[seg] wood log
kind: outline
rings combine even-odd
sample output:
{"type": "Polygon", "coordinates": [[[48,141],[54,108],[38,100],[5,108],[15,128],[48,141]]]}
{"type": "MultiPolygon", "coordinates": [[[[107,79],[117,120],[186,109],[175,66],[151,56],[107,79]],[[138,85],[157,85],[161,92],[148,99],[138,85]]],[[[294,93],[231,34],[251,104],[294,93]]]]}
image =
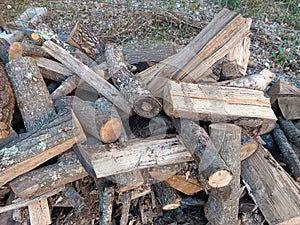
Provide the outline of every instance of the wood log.
{"type": "Polygon", "coordinates": [[[253,155],[243,161],[242,162],[242,168],[241,173],[243,181],[245,184],[249,194],[264,216],[269,225],[273,225],[300,224],[300,205],[299,201],[300,197],[300,190],[299,186],[284,170],[274,159],[268,151],[261,146],[253,155]]]}
{"type": "Polygon", "coordinates": [[[0,38],[2,38],[6,40],[9,44],[11,44],[17,41],[22,41],[24,37],[24,32],[19,30],[11,30],[13,31],[9,31],[9,33],[5,33],[5,32],[0,33],[0,38]]]}
{"type": "Polygon", "coordinates": [[[0,140],[6,138],[10,135],[13,116],[14,110],[15,101],[15,97],[5,69],[4,65],[0,60],[0,100],[1,98],[0,105],[0,140]]]}
{"type": "Polygon", "coordinates": [[[0,57],[1,61],[5,64],[9,62],[8,55],[8,50],[10,45],[5,39],[1,38],[0,39],[0,57]]]}
{"type": "Polygon", "coordinates": [[[273,130],[273,132],[274,138],[284,158],[286,163],[290,170],[292,175],[295,179],[295,180],[300,182],[300,161],[291,145],[289,144],[288,140],[283,132],[277,124],[273,130]]]}
{"type": "Polygon", "coordinates": [[[140,171],[130,171],[132,172],[123,173],[112,176],[112,180],[116,183],[117,183],[117,192],[122,193],[122,192],[126,192],[130,190],[134,189],[140,186],[144,183],[144,179],[140,171]]]}
{"type": "Polygon", "coordinates": [[[239,73],[237,61],[236,59],[232,60],[224,60],[221,65],[221,73],[220,80],[231,80],[237,78],[241,76],[239,73]]]}
{"type": "Polygon", "coordinates": [[[241,150],[240,152],[241,160],[243,160],[249,157],[258,149],[259,145],[259,144],[255,139],[251,137],[247,134],[243,132],[242,131],[241,140],[241,150]]]}
{"type": "Polygon", "coordinates": [[[69,94],[74,90],[76,89],[79,83],[81,78],[76,75],[72,75],[68,77],[67,77],[65,81],[63,81],[61,85],[53,91],[50,95],[52,99],[52,100],[56,100],[63,97],[68,95],[69,94]]]}
{"type": "Polygon", "coordinates": [[[103,42],[99,39],[86,27],[80,22],[77,22],[74,27],[69,36],[66,42],[69,44],[81,49],[90,57],[95,60],[99,57],[104,54],[104,50],[105,46],[103,42]]]}
{"type": "Polygon", "coordinates": [[[46,41],[43,45],[47,52],[55,58],[60,61],[69,69],[75,73],[89,84],[94,88],[101,94],[123,111],[130,114],[131,110],[130,104],[124,99],[120,93],[114,86],[110,84],[104,79],[79,61],[73,57],[66,51],[62,48],[50,41],[46,41]]]}
{"type": "Polygon", "coordinates": [[[173,81],[169,81],[165,89],[164,106],[164,110],[168,116],[178,118],[178,117],[186,119],[219,122],[231,121],[238,125],[242,126],[246,130],[248,134],[253,133],[251,136],[266,133],[272,129],[277,119],[273,112],[268,98],[265,97],[262,91],[231,87],[218,87],[210,85],[206,85],[182,83],[177,83],[173,81]]]}
{"type": "Polygon", "coordinates": [[[121,50],[114,44],[108,44],[105,49],[105,53],[106,59],[109,69],[109,75],[111,76],[114,83],[119,89],[124,96],[126,100],[132,104],[135,112],[142,117],[151,118],[157,115],[161,110],[161,104],[145,87],[139,80],[139,79],[130,72],[126,67],[121,50]]]}
{"type": "Polygon", "coordinates": [[[21,57],[9,62],[6,67],[7,73],[11,82],[15,95],[18,106],[21,112],[22,116],[27,132],[34,130],[46,123],[57,114],[54,107],[45,83],[41,74],[35,62],[32,58],[28,57],[21,57]]]}
{"type": "Polygon", "coordinates": [[[232,173],[232,179],[230,183],[225,187],[219,188],[213,188],[210,190],[208,200],[205,206],[205,215],[209,222],[208,224],[238,224],[239,200],[241,192],[240,185],[241,157],[240,158],[241,136],[241,128],[235,125],[231,124],[221,123],[211,124],[209,127],[211,140],[219,151],[220,155],[232,173]]]}
{"type": "Polygon", "coordinates": [[[100,215],[99,225],[103,225],[112,224],[112,214],[113,210],[114,194],[114,186],[111,186],[105,185],[105,187],[100,191],[99,196],[100,215]]]}
{"type": "Polygon", "coordinates": [[[48,192],[54,189],[83,178],[89,175],[82,166],[77,157],[72,151],[71,154],[67,159],[58,162],[54,164],[31,171],[18,177],[9,183],[10,187],[19,198],[24,199],[31,199],[48,192]]]}
{"type": "Polygon", "coordinates": [[[170,210],[178,208],[180,205],[181,198],[179,196],[174,189],[163,183],[159,182],[154,184],[155,190],[156,195],[157,199],[162,206],[163,210],[170,210]]]}
{"type": "Polygon", "coordinates": [[[287,137],[291,143],[295,145],[300,149],[300,130],[296,128],[296,127],[291,120],[286,120],[282,117],[279,117],[279,121],[278,119],[280,125],[284,131],[287,137]]]}
{"type": "Polygon", "coordinates": [[[117,117],[110,116],[106,115],[100,109],[96,109],[88,103],[75,96],[67,96],[62,98],[55,102],[56,108],[60,108],[62,109],[68,106],[72,108],[77,117],[81,124],[81,125],[86,132],[105,143],[110,143],[116,141],[120,137],[122,130],[122,124],[121,120],[117,117]]]}
{"type": "Polygon", "coordinates": [[[9,57],[9,61],[11,61],[17,58],[25,56],[36,56],[40,57],[51,58],[51,56],[40,46],[28,43],[19,42],[15,42],[9,47],[8,51],[9,57]]]}
{"type": "Polygon", "coordinates": [[[76,153],[80,155],[80,160],[87,171],[93,176],[99,178],[121,173],[152,167],[184,162],[193,160],[192,159],[191,155],[179,141],[177,138],[163,139],[159,136],[149,138],[132,140],[127,142],[118,144],[118,143],[107,145],[101,145],[97,144],[91,145],[80,144],[75,146],[76,153]]]}
{"type": "Polygon", "coordinates": [[[0,170],[0,186],[1,186],[20,175],[25,173],[35,168],[48,160],[72,147],[76,143],[84,142],[86,138],[82,129],[75,115],[70,111],[57,116],[54,120],[43,126],[37,131],[33,131],[23,135],[0,149],[0,157],[2,162],[0,170]]]}
{"type": "Polygon", "coordinates": [[[232,178],[232,175],[230,171],[223,160],[219,157],[218,151],[210,139],[208,135],[205,130],[194,122],[189,120],[182,119],[180,120],[174,120],[174,125],[178,133],[179,133],[180,139],[189,151],[198,165],[199,172],[204,178],[211,187],[223,187],[228,185],[232,178]]]}
{"type": "Polygon", "coordinates": [[[130,193],[128,192],[126,192],[122,194],[120,198],[121,198],[122,210],[121,214],[120,225],[127,225],[128,223],[128,219],[130,208],[131,203],[130,205],[131,200],[130,197],[130,193]]]}
{"type": "Polygon", "coordinates": [[[33,203],[28,206],[30,218],[30,224],[33,225],[48,225],[52,223],[52,221],[48,203],[48,200],[45,198],[37,202],[33,203]]]}

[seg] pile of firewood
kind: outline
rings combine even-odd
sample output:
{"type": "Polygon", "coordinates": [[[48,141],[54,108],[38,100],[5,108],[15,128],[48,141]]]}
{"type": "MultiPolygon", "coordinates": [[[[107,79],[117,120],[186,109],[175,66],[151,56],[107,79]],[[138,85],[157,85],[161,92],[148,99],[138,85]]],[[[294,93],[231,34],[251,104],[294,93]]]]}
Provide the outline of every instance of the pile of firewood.
{"type": "Polygon", "coordinates": [[[99,225],[113,224],[114,204],[122,204],[119,224],[144,224],[153,223],[152,218],[162,216],[164,211],[179,208],[183,201],[182,196],[190,196],[202,191],[208,194],[204,209],[206,219],[212,224],[255,224],[258,215],[253,213],[258,208],[262,214],[261,223],[265,220],[269,224],[300,224],[300,164],[299,160],[300,132],[291,120],[300,119],[299,100],[300,90],[281,79],[266,92],[266,88],[276,76],[266,68],[258,74],[245,76],[249,57],[251,19],[246,19],[237,13],[223,9],[190,43],[177,53],[175,44],[169,43],[137,50],[123,49],[114,43],[105,43],[97,38],[82,24],[78,21],[67,40],[63,40],[46,25],[42,23],[15,32],[25,35],[8,35],[0,40],[0,156],[1,160],[0,173],[1,196],[14,195],[19,198],[7,200],[0,209],[0,214],[28,206],[31,225],[51,224],[51,214],[47,198],[62,192],[73,209],[64,220],[64,224],[87,224],[90,213],[85,200],[69,183],[91,176],[96,183],[99,200],[99,225]],[[151,195],[151,203],[139,207],[139,219],[130,220],[128,216],[133,202],[147,195],[151,195]],[[275,157],[279,164],[265,147],[276,141],[282,155],[275,157]],[[242,199],[247,192],[255,204],[246,211],[242,199]],[[151,209],[152,215],[145,212],[151,209]]]}

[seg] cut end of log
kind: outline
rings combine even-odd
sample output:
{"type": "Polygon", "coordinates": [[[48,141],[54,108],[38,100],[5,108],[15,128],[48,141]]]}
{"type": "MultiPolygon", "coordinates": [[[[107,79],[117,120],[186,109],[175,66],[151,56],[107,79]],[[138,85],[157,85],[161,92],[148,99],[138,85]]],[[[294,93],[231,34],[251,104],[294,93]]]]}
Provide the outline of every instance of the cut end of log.
{"type": "Polygon", "coordinates": [[[152,118],[154,117],[161,111],[162,107],[161,103],[155,98],[150,96],[142,96],[138,98],[137,98],[133,106],[134,110],[138,115],[143,117],[146,118],[152,118]]]}
{"type": "Polygon", "coordinates": [[[122,124],[119,119],[115,118],[111,118],[101,127],[100,132],[100,138],[102,142],[106,143],[110,143],[116,141],[120,136],[122,132],[122,124]]]}
{"type": "Polygon", "coordinates": [[[2,122],[0,122],[0,139],[2,139],[8,137],[10,133],[10,128],[6,123],[2,122]]]}
{"type": "Polygon", "coordinates": [[[226,170],[220,170],[216,172],[209,176],[208,180],[208,184],[212,187],[218,188],[227,186],[230,182],[232,179],[232,175],[230,171],[226,170]]]}
{"type": "Polygon", "coordinates": [[[20,42],[15,42],[9,47],[8,52],[9,56],[8,54],[9,61],[11,61],[17,58],[22,57],[23,53],[23,48],[20,42]]]}
{"type": "Polygon", "coordinates": [[[30,36],[33,41],[37,44],[40,43],[41,39],[40,41],[40,35],[36,33],[32,33],[30,36]]]}
{"type": "Polygon", "coordinates": [[[243,160],[249,157],[258,149],[259,145],[257,142],[250,142],[248,143],[247,143],[241,146],[241,160],[243,160]]]}

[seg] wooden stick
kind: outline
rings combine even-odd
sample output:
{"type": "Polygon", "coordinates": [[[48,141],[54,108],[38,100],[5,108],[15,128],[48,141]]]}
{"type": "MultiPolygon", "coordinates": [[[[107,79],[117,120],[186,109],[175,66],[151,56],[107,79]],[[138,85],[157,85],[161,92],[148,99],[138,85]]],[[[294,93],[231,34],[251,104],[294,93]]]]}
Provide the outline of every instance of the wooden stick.
{"type": "Polygon", "coordinates": [[[33,131],[23,135],[0,149],[0,157],[2,161],[0,169],[0,186],[1,186],[20,175],[25,173],[35,168],[48,160],[72,147],[75,143],[79,143],[86,140],[84,133],[76,117],[72,112],[68,111],[63,114],[58,115],[54,120],[47,124],[42,126],[38,131],[33,131]]]}
{"type": "Polygon", "coordinates": [[[269,152],[261,146],[252,156],[242,161],[242,166],[241,175],[249,194],[264,216],[269,225],[300,224],[300,206],[299,201],[300,197],[299,186],[285,171],[275,160],[269,152]]]}
{"type": "Polygon", "coordinates": [[[28,57],[20,57],[8,63],[6,67],[7,73],[10,79],[16,98],[17,103],[22,115],[27,132],[29,132],[36,129],[47,122],[56,115],[55,109],[54,107],[45,83],[41,74],[35,62],[32,58],[28,57]]]}
{"type": "Polygon", "coordinates": [[[114,44],[108,44],[105,49],[105,53],[106,59],[109,69],[109,73],[115,85],[119,88],[120,92],[124,95],[125,99],[132,104],[135,112],[142,117],[151,118],[155,116],[160,112],[162,107],[161,104],[145,87],[126,67],[121,50],[114,44]]]}
{"type": "Polygon", "coordinates": [[[298,181],[300,182],[300,161],[291,145],[289,143],[284,133],[280,128],[278,125],[276,125],[273,131],[274,138],[280,150],[283,155],[288,166],[291,171],[292,176],[298,181]]]}
{"type": "Polygon", "coordinates": [[[123,111],[131,115],[131,107],[129,103],[125,100],[117,89],[112,85],[107,82],[107,81],[90,69],[85,65],[70,55],[67,51],[50,41],[46,41],[43,45],[47,52],[55,58],[60,61],[69,69],[75,73],[93,87],[101,94],[123,111]]]}
{"type": "Polygon", "coordinates": [[[9,47],[8,51],[9,57],[9,61],[10,61],[23,56],[37,56],[41,57],[50,58],[51,56],[40,46],[28,43],[19,42],[15,42],[9,47]]]}
{"type": "Polygon", "coordinates": [[[282,117],[279,117],[279,123],[280,125],[284,131],[289,140],[300,149],[300,130],[296,128],[292,121],[290,120],[286,120],[282,117]]]}
{"type": "Polygon", "coordinates": [[[47,198],[43,198],[45,199],[42,199],[29,205],[28,205],[30,220],[30,224],[33,225],[47,225],[52,223],[51,217],[48,202],[47,198]]]}
{"type": "Polygon", "coordinates": [[[162,206],[163,210],[170,210],[178,208],[180,205],[181,198],[179,196],[174,189],[165,184],[161,182],[159,182],[154,184],[155,190],[156,195],[157,199],[162,206]]]}
{"type": "Polygon", "coordinates": [[[240,176],[241,160],[240,156],[241,136],[241,128],[235,125],[231,124],[221,123],[211,124],[209,127],[211,140],[219,151],[219,153],[223,160],[225,161],[232,173],[232,179],[230,183],[226,187],[220,188],[212,188],[209,193],[209,197],[207,202],[205,206],[205,215],[208,220],[210,224],[238,224],[239,200],[241,191],[240,186],[240,176]]]}
{"type": "Polygon", "coordinates": [[[204,177],[207,181],[210,186],[215,187],[222,187],[227,186],[232,179],[232,175],[229,169],[226,165],[224,161],[219,157],[218,151],[210,139],[208,135],[205,130],[194,122],[189,120],[181,119],[183,120],[174,120],[174,125],[176,128],[181,140],[189,151],[195,160],[198,164],[199,171],[204,177]]]}
{"type": "Polygon", "coordinates": [[[10,134],[12,122],[14,110],[15,100],[14,94],[6,72],[5,69],[4,65],[0,60],[0,100],[1,98],[0,105],[0,140],[8,137],[10,134]]]}

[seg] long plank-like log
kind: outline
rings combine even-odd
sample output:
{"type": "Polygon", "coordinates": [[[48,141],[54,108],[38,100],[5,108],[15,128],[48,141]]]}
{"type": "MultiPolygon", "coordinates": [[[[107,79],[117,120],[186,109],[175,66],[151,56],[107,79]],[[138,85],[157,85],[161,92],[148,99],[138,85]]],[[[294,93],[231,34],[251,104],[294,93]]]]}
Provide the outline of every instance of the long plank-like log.
{"type": "Polygon", "coordinates": [[[300,224],[300,189],[299,184],[294,181],[275,160],[269,152],[261,146],[252,156],[242,161],[242,168],[241,173],[243,181],[245,184],[249,194],[264,216],[269,225],[293,225],[300,224]]]}
{"type": "Polygon", "coordinates": [[[40,46],[28,43],[18,42],[14,42],[9,48],[8,50],[9,58],[10,61],[17,58],[24,56],[36,56],[48,58],[51,58],[51,56],[40,46]]]}
{"type": "Polygon", "coordinates": [[[7,73],[11,82],[15,95],[18,106],[21,112],[22,116],[27,132],[31,131],[36,129],[42,125],[47,123],[50,119],[54,117],[56,113],[46,85],[41,74],[37,65],[33,59],[29,57],[21,57],[9,62],[6,66],[7,73]]]}
{"type": "Polygon", "coordinates": [[[42,126],[39,130],[24,134],[0,149],[0,157],[1,161],[0,174],[0,186],[1,186],[20,175],[25,173],[35,168],[55,156],[64,152],[73,146],[74,144],[83,142],[86,138],[79,122],[73,112],[69,111],[57,116],[54,120],[47,124],[42,126]]]}
{"type": "Polygon", "coordinates": [[[50,41],[46,41],[43,45],[47,52],[66,66],[67,68],[75,73],[89,84],[94,88],[101,94],[123,111],[130,114],[131,110],[131,106],[124,98],[116,88],[99,75],[68,53],[67,51],[50,41]]]}
{"type": "Polygon", "coordinates": [[[231,171],[233,176],[232,180],[226,187],[218,188],[213,188],[210,190],[208,200],[205,206],[205,215],[209,222],[209,224],[238,224],[239,200],[241,191],[240,186],[240,182],[241,160],[240,156],[241,136],[241,128],[233,124],[219,123],[209,125],[210,137],[212,141],[215,145],[218,150],[219,148],[219,153],[224,161],[231,171]]]}
{"type": "Polygon", "coordinates": [[[30,199],[48,192],[54,189],[65,185],[66,184],[88,176],[88,174],[83,167],[79,161],[75,153],[71,152],[67,159],[58,162],[54,164],[31,171],[18,177],[9,183],[10,187],[19,198],[24,199],[30,199]]]}
{"type": "Polygon", "coordinates": [[[6,72],[5,69],[4,65],[0,60],[0,113],[0,140],[4,138],[7,138],[10,134],[13,116],[14,111],[15,99],[13,91],[6,72]]]}
{"type": "Polygon", "coordinates": [[[178,133],[179,133],[180,139],[189,151],[195,160],[198,164],[199,171],[204,178],[210,186],[215,187],[223,187],[228,185],[232,178],[232,175],[229,169],[225,163],[218,154],[218,150],[212,142],[208,135],[204,129],[194,122],[190,120],[180,119],[182,120],[174,120],[174,125],[178,133]]]}
{"type": "Polygon", "coordinates": [[[87,171],[92,175],[99,178],[121,173],[157,166],[167,165],[176,163],[180,163],[193,160],[190,154],[177,138],[163,139],[159,136],[154,137],[143,139],[130,140],[127,142],[118,144],[102,145],[97,144],[93,145],[89,145],[79,144],[74,147],[76,151],[80,156],[80,160],[87,171]]]}
{"type": "Polygon", "coordinates": [[[271,131],[277,119],[273,112],[268,98],[265,97],[262,91],[231,87],[218,87],[210,85],[206,85],[183,83],[178,83],[173,81],[169,81],[165,89],[164,102],[164,110],[168,116],[178,118],[178,117],[186,119],[219,122],[231,121],[238,125],[241,125],[249,134],[253,132],[253,136],[271,131]]]}

